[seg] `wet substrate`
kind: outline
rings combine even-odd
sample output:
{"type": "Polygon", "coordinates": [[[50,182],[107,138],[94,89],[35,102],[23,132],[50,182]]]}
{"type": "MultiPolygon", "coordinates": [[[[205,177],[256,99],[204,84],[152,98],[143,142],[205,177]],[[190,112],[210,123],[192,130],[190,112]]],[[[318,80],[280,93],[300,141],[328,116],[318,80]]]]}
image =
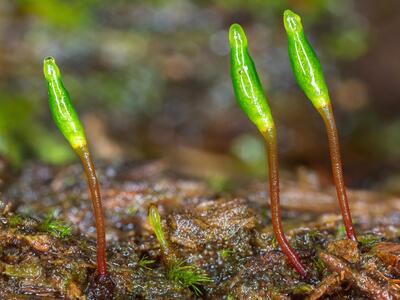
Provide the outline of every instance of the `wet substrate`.
{"type": "Polygon", "coordinates": [[[315,181],[309,182],[302,176],[282,183],[282,202],[285,228],[291,244],[295,247],[310,271],[308,278],[301,278],[289,264],[272,235],[264,183],[253,183],[232,193],[216,193],[204,181],[191,179],[176,175],[161,161],[138,165],[107,166],[99,169],[105,208],[108,245],[107,249],[109,277],[99,279],[95,272],[95,228],[85,178],[79,165],[56,168],[39,165],[27,166],[21,175],[9,185],[1,195],[0,268],[0,299],[137,299],[190,299],[198,297],[221,299],[344,299],[400,299],[400,210],[400,199],[363,191],[350,191],[350,197],[360,245],[346,239],[332,188],[324,189],[315,181]],[[191,288],[170,280],[160,257],[159,245],[147,219],[147,210],[151,203],[157,204],[162,218],[164,231],[178,258],[188,264],[204,270],[211,280],[198,286],[202,294],[197,296],[191,288]]]}

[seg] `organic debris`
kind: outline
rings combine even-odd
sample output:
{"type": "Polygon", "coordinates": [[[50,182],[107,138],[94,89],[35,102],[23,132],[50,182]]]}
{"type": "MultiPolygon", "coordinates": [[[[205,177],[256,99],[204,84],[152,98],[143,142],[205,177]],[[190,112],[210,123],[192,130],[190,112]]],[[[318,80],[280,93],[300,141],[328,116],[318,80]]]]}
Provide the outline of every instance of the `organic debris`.
{"type": "Polygon", "coordinates": [[[363,299],[368,298],[395,299],[400,296],[398,266],[400,213],[395,210],[376,210],[374,205],[363,205],[379,199],[381,206],[396,207],[400,199],[361,191],[349,191],[361,244],[357,245],[346,238],[340,230],[340,215],[333,214],[336,200],[332,190],[288,180],[282,182],[282,205],[285,209],[283,216],[288,239],[309,269],[309,277],[303,278],[294,270],[274,239],[264,187],[258,183],[243,187],[236,194],[216,193],[204,181],[180,176],[164,165],[157,173],[150,167],[153,163],[143,164],[124,164],[99,168],[99,176],[102,180],[108,244],[108,270],[112,289],[107,288],[110,283],[95,280],[96,260],[95,225],[84,176],[78,164],[57,168],[34,164],[26,167],[23,173],[9,185],[2,195],[0,206],[0,273],[0,299],[9,299],[22,296],[41,296],[46,298],[97,299],[106,296],[113,299],[192,299],[200,297],[224,299],[290,298],[331,299],[363,299]],[[163,261],[159,243],[148,220],[148,211],[151,204],[157,205],[165,238],[180,263],[178,272],[184,270],[189,281],[177,280],[163,261]],[[50,212],[53,220],[72,227],[70,234],[62,237],[42,228],[50,212]],[[150,174],[144,174],[141,180],[136,177],[132,180],[129,174],[136,174],[135,168],[152,170],[150,174]],[[301,206],[297,199],[314,199],[314,206],[301,206]],[[195,277],[201,296],[191,284],[195,277]],[[325,215],[319,206],[327,207],[325,215]]]}

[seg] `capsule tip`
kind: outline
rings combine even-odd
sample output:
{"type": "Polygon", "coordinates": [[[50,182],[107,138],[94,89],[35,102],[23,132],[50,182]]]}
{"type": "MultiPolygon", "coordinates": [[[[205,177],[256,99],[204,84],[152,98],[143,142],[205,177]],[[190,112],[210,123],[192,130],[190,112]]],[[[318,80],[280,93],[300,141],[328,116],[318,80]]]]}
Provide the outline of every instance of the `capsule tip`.
{"type": "Polygon", "coordinates": [[[294,33],[299,32],[303,29],[300,16],[288,9],[284,11],[283,19],[284,21],[284,26],[287,33],[294,33]]]}
{"type": "Polygon", "coordinates": [[[56,62],[54,58],[50,56],[44,58],[43,67],[44,75],[46,79],[46,80],[50,80],[60,76],[60,72],[56,64],[56,62]]]}
{"type": "Polygon", "coordinates": [[[243,29],[239,24],[235,23],[231,25],[229,31],[229,40],[231,48],[246,47],[247,47],[247,39],[243,29]]]}

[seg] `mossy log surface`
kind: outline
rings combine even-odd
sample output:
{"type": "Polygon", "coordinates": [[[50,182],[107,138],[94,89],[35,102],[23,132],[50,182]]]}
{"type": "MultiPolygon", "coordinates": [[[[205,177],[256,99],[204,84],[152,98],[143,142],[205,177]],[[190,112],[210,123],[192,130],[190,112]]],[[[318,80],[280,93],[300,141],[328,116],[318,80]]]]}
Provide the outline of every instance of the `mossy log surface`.
{"type": "Polygon", "coordinates": [[[273,237],[264,183],[257,182],[238,187],[231,192],[214,191],[206,181],[179,175],[161,161],[137,164],[104,165],[99,167],[106,222],[109,283],[99,283],[95,277],[96,257],[94,220],[84,175],[79,164],[56,168],[35,164],[26,167],[20,175],[4,184],[0,196],[0,299],[191,299],[200,298],[225,299],[400,299],[400,199],[366,191],[348,191],[360,244],[346,240],[333,188],[321,186],[304,174],[282,182],[282,204],[285,229],[290,241],[310,270],[308,278],[301,278],[289,264],[273,237]],[[203,295],[197,295],[190,289],[168,279],[160,255],[159,245],[147,219],[148,208],[151,203],[158,205],[166,237],[179,259],[204,271],[212,279],[199,287],[203,295]]]}

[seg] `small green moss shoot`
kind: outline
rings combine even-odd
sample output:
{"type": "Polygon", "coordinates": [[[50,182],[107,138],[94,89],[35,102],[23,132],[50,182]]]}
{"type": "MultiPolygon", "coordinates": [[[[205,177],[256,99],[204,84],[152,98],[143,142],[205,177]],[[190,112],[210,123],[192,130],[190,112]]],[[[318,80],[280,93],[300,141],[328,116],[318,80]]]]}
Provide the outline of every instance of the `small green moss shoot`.
{"type": "Polygon", "coordinates": [[[212,281],[203,270],[191,265],[187,265],[184,261],[177,259],[172,248],[169,246],[162,228],[160,215],[156,205],[152,204],[149,209],[149,221],[156,235],[158,241],[160,245],[163,261],[167,269],[167,278],[172,281],[179,283],[183,288],[189,288],[197,295],[201,294],[200,286],[204,283],[212,281]]]}
{"type": "Polygon", "coordinates": [[[326,269],[325,265],[321,259],[317,258],[313,259],[313,264],[315,267],[319,274],[323,274],[324,270],[326,270],[326,269]]]}
{"type": "Polygon", "coordinates": [[[295,294],[307,294],[314,290],[314,287],[312,285],[305,283],[301,283],[292,288],[292,292],[295,294]]]}
{"type": "Polygon", "coordinates": [[[166,251],[169,247],[168,243],[165,237],[164,233],[162,229],[160,214],[159,214],[157,206],[153,205],[151,205],[149,209],[149,221],[156,235],[157,239],[160,244],[162,251],[166,251]]]}
{"type": "Polygon", "coordinates": [[[133,206],[129,207],[127,210],[127,214],[130,214],[128,215],[133,216],[137,213],[138,209],[137,207],[133,206]]]}
{"type": "Polygon", "coordinates": [[[139,261],[138,263],[139,267],[150,270],[151,268],[149,266],[155,263],[155,260],[149,259],[148,256],[144,255],[139,261]]]}
{"type": "Polygon", "coordinates": [[[346,230],[344,224],[339,224],[337,227],[337,231],[336,235],[337,237],[341,237],[345,236],[346,232],[346,230]]]}
{"type": "Polygon", "coordinates": [[[307,234],[309,238],[314,239],[318,238],[318,237],[322,236],[321,232],[320,231],[315,229],[312,229],[308,231],[307,234]]]}
{"type": "Polygon", "coordinates": [[[196,295],[201,295],[200,286],[204,283],[211,282],[211,280],[207,274],[202,270],[191,265],[187,265],[182,261],[176,261],[168,271],[167,278],[173,281],[178,282],[184,287],[192,289],[196,295]]]}
{"type": "Polygon", "coordinates": [[[54,218],[53,212],[52,212],[46,215],[46,217],[40,225],[39,228],[40,231],[47,232],[56,237],[63,238],[67,237],[67,236],[71,235],[72,230],[71,226],[68,225],[61,221],[54,218]]]}
{"type": "Polygon", "coordinates": [[[375,245],[378,242],[382,241],[382,237],[371,233],[366,233],[368,234],[365,234],[358,236],[358,241],[365,247],[371,247],[375,245]]]}
{"type": "Polygon", "coordinates": [[[278,242],[275,236],[272,236],[271,239],[271,246],[275,248],[278,248],[279,246],[278,242]]]}
{"type": "Polygon", "coordinates": [[[229,257],[233,252],[233,250],[226,249],[222,249],[218,251],[218,253],[222,259],[225,259],[229,257]]]}
{"type": "Polygon", "coordinates": [[[15,227],[21,224],[22,222],[22,217],[20,215],[16,214],[13,215],[8,218],[8,222],[9,226],[14,227],[15,227]]]}

